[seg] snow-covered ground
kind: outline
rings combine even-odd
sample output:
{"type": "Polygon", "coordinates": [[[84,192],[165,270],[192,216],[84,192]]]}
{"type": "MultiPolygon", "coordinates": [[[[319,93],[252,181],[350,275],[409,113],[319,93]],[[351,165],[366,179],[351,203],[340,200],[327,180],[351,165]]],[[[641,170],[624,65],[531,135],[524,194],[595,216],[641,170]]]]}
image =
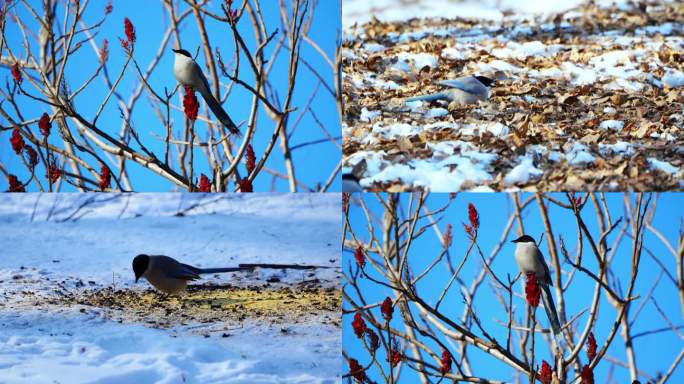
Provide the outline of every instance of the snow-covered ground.
{"type": "Polygon", "coordinates": [[[540,2],[536,1],[438,1],[405,0],[399,4],[383,0],[352,1],[343,8],[346,29],[342,50],[347,122],[343,125],[345,166],[347,170],[365,160],[365,172],[358,176],[363,187],[376,190],[427,189],[438,192],[532,188],[543,190],[668,190],[684,188],[684,118],[680,101],[684,95],[684,65],[680,55],[684,47],[684,5],[668,1],[652,2],[643,10],[625,2],[597,2],[598,6],[575,8],[581,1],[540,2]],[[444,90],[436,82],[466,74],[486,75],[497,80],[489,102],[462,108],[442,102],[403,102],[408,97],[444,90]],[[362,24],[373,16],[381,20],[362,24]]]}
{"type": "MultiPolygon", "coordinates": [[[[356,23],[361,24],[369,21],[374,17],[382,21],[401,21],[413,18],[472,18],[492,20],[501,20],[508,15],[513,14],[518,17],[541,15],[547,15],[571,9],[581,4],[584,0],[560,0],[550,1],[528,0],[343,0],[343,26],[348,27],[356,23]]],[[[596,3],[613,3],[613,0],[600,0],[596,3]]]]}
{"type": "MultiPolygon", "coordinates": [[[[139,253],[164,254],[200,267],[219,267],[247,263],[311,264],[334,267],[315,271],[260,271],[255,273],[214,275],[192,283],[214,286],[268,287],[270,281],[284,288],[312,280],[322,288],[338,287],[340,268],[340,196],[336,194],[207,194],[132,194],[124,195],[62,194],[4,194],[0,201],[0,383],[334,383],[340,380],[340,340],[339,315],[337,311],[312,313],[310,317],[293,321],[261,321],[247,313],[243,321],[207,324],[187,322],[166,328],[153,326],[147,321],[127,321],[117,309],[78,305],[57,305],[64,296],[109,289],[113,292],[148,292],[149,284],[142,279],[136,286],[131,268],[132,258],[139,253]]],[[[191,302],[177,310],[190,310],[191,302]]]]}

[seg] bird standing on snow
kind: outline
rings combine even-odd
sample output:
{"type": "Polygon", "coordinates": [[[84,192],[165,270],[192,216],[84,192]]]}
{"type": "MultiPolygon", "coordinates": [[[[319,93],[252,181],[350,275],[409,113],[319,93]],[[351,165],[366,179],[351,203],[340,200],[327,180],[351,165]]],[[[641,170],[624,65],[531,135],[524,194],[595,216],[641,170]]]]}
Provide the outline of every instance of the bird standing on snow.
{"type": "Polygon", "coordinates": [[[176,79],[181,85],[190,87],[199,92],[202,96],[207,104],[214,114],[231,133],[239,134],[238,128],[223,109],[211,92],[208,82],[200,67],[193,59],[189,52],[183,49],[173,49],[175,58],[173,71],[176,79]]]}
{"type": "Polygon", "coordinates": [[[350,173],[342,173],[342,191],[347,193],[362,192],[364,191],[360,184],[360,180],[354,175],[350,173]]]}
{"type": "Polygon", "coordinates": [[[441,81],[437,83],[451,88],[442,92],[426,95],[414,97],[405,100],[406,102],[423,101],[445,100],[450,103],[454,102],[458,104],[473,104],[479,101],[486,101],[489,97],[489,90],[491,85],[496,81],[485,76],[469,76],[471,75],[449,80],[441,81]]]}
{"type": "Polygon", "coordinates": [[[175,294],[184,290],[187,286],[188,281],[199,279],[201,274],[210,274],[253,270],[257,268],[282,269],[297,269],[302,270],[307,269],[326,268],[328,267],[306,265],[286,264],[239,264],[238,267],[216,268],[199,268],[186,264],[184,264],[170,257],[161,255],[153,255],[139,254],[133,260],[132,265],[135,276],[135,282],[137,283],[140,277],[144,277],[157,289],[167,294],[175,294]]]}
{"type": "Polygon", "coordinates": [[[363,192],[364,190],[360,184],[360,180],[362,176],[366,171],[367,167],[367,163],[365,159],[361,159],[350,171],[343,170],[342,177],[342,192],[347,192],[351,193],[356,192],[363,192]]]}
{"type": "Polygon", "coordinates": [[[547,314],[553,333],[560,334],[560,324],[552,296],[549,287],[552,283],[549,269],[533,238],[528,235],[524,235],[511,242],[516,243],[516,248],[514,256],[517,264],[520,270],[523,274],[534,273],[542,289],[541,294],[545,310],[547,314]]]}

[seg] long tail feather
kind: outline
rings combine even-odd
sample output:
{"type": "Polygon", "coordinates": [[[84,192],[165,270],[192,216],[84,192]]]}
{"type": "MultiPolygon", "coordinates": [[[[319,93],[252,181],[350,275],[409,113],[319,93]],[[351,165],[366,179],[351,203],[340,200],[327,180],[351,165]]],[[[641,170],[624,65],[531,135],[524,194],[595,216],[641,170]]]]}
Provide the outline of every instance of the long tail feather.
{"type": "Polygon", "coordinates": [[[231,267],[227,267],[229,268],[213,268],[199,269],[198,273],[201,274],[224,273],[229,272],[234,272],[249,269],[251,268],[231,267]]]}
{"type": "Polygon", "coordinates": [[[332,267],[326,266],[308,265],[290,264],[239,264],[240,267],[245,268],[256,268],[279,269],[296,269],[300,270],[321,269],[326,269],[332,267]]]}
{"type": "Polygon", "coordinates": [[[214,268],[198,269],[198,274],[202,274],[221,273],[251,270],[258,268],[271,269],[284,269],[307,270],[323,268],[332,268],[325,266],[308,265],[290,264],[239,264],[238,267],[214,268]]]}
{"type": "Polygon", "coordinates": [[[214,114],[229,131],[234,134],[240,134],[238,128],[221,106],[210,91],[200,88],[200,92],[207,104],[214,114]]]}
{"type": "Polygon", "coordinates": [[[560,334],[560,323],[558,318],[557,313],[551,293],[548,285],[542,285],[542,297],[544,305],[545,310],[551,326],[553,333],[557,335],[560,334]]]}
{"type": "Polygon", "coordinates": [[[436,93],[425,95],[413,97],[406,99],[405,102],[425,101],[427,102],[437,100],[448,100],[449,96],[448,92],[438,92],[440,93],[436,93]]]}

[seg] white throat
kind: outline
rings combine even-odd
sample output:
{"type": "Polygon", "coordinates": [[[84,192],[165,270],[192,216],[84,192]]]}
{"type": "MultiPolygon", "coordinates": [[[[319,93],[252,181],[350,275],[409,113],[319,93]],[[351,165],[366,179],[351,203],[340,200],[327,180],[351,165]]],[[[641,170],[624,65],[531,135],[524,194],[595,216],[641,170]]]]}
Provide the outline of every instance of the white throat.
{"type": "Polygon", "coordinates": [[[531,242],[524,243],[516,243],[516,248],[514,256],[520,270],[523,273],[534,272],[539,274],[541,267],[537,258],[537,247],[535,243],[531,242]]]}
{"type": "Polygon", "coordinates": [[[196,88],[201,81],[200,76],[197,72],[199,69],[193,59],[179,53],[175,53],[174,68],[173,67],[174,76],[179,83],[185,86],[191,86],[196,88]]]}

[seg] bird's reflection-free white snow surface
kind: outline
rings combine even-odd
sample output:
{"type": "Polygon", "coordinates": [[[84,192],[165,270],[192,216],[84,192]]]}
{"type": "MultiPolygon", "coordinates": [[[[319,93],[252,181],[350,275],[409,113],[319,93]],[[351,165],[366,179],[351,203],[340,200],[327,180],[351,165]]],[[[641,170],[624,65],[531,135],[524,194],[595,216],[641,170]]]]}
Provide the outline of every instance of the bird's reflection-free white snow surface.
{"type": "MultiPolygon", "coordinates": [[[[130,261],[138,253],[165,254],[200,267],[230,266],[240,263],[294,263],[339,266],[341,213],[339,194],[212,195],[162,194],[99,195],[74,194],[5,194],[0,199],[0,292],[6,304],[22,296],[14,293],[25,290],[48,296],[58,282],[71,290],[83,283],[88,287],[114,286],[127,289],[147,289],[147,282],[135,283],[130,261]]],[[[207,338],[179,329],[161,330],[134,323],[122,324],[107,319],[102,312],[90,309],[82,314],[77,307],[51,310],[10,308],[0,305],[0,383],[330,383],[339,381],[340,357],[340,327],[315,322],[287,325],[288,333],[281,332],[282,327],[253,324],[248,321],[224,338],[217,335],[207,338]]],[[[316,276],[327,285],[338,285],[338,268],[318,271],[316,276]]],[[[286,273],[274,272],[284,282],[305,280],[300,271],[286,273]]],[[[228,274],[205,278],[204,282],[227,283],[228,274]]]]}

